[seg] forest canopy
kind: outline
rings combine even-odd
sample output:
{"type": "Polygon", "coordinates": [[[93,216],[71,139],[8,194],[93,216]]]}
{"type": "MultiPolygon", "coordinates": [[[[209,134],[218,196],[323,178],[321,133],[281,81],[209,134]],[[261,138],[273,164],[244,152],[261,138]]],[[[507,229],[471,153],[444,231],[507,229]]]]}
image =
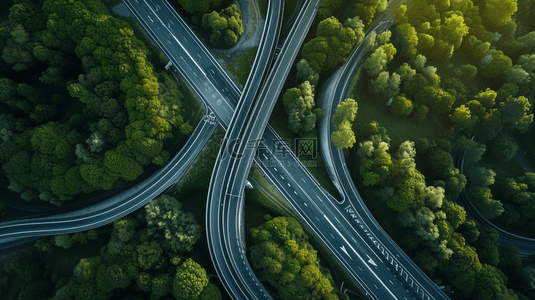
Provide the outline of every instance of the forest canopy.
{"type": "Polygon", "coordinates": [[[184,10],[192,16],[191,19],[194,24],[199,25],[209,33],[209,38],[210,44],[215,47],[231,47],[235,45],[240,37],[244,32],[240,6],[237,1],[221,0],[177,0],[184,10]]]}
{"type": "Polygon", "coordinates": [[[0,135],[0,163],[3,171],[10,181],[9,188],[26,200],[40,199],[58,205],[81,193],[110,189],[137,178],[148,164],[164,165],[171,155],[163,149],[164,141],[172,137],[173,128],[179,128],[188,134],[191,130],[181,116],[181,96],[177,84],[168,75],[155,73],[146,46],[137,38],[128,24],[107,14],[99,2],[92,0],[51,0],[39,1],[17,0],[10,10],[8,18],[0,24],[0,135]]]}
{"type": "Polygon", "coordinates": [[[338,298],[332,285],[333,281],[329,273],[325,274],[325,269],[321,267],[317,252],[308,241],[308,237],[299,223],[291,217],[278,217],[271,219],[268,215],[268,221],[260,226],[251,230],[254,241],[250,251],[252,264],[260,281],[267,282],[277,290],[276,295],[282,299],[321,299],[334,300],[338,298]]]}
{"type": "Polygon", "coordinates": [[[41,238],[35,244],[35,249],[27,249],[3,264],[0,270],[0,289],[4,300],[26,300],[43,299],[56,300],[159,299],[175,299],[222,300],[222,294],[218,287],[211,282],[204,266],[209,267],[210,262],[193,250],[201,251],[202,246],[194,245],[197,239],[185,241],[185,247],[179,253],[169,249],[170,239],[152,228],[151,222],[164,217],[175,220],[180,219],[182,224],[191,234],[200,236],[200,226],[190,212],[182,210],[181,205],[174,197],[163,195],[135,213],[115,221],[108,227],[72,234],[41,238]],[[84,251],[84,247],[94,249],[91,251],[84,251]]]}

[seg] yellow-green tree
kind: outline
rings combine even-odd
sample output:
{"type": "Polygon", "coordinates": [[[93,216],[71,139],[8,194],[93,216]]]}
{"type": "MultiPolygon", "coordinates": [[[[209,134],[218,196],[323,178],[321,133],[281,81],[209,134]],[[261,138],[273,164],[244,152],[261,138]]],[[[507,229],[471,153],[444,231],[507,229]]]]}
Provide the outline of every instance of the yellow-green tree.
{"type": "Polygon", "coordinates": [[[331,137],[332,141],[338,149],[342,149],[351,148],[356,141],[355,135],[352,129],[352,122],[354,121],[357,111],[358,107],[358,103],[353,99],[347,98],[338,105],[335,113],[332,118],[332,122],[336,129],[332,132],[331,137]]]}
{"type": "Polygon", "coordinates": [[[203,290],[209,283],[208,277],[206,271],[197,263],[190,258],[188,258],[185,262],[178,267],[174,280],[172,292],[176,299],[180,300],[183,299],[197,299],[203,290]]]}
{"type": "Polygon", "coordinates": [[[308,242],[308,238],[300,224],[295,219],[288,217],[278,217],[270,220],[262,225],[251,230],[255,245],[251,246],[251,260],[254,267],[269,284],[276,288],[281,299],[311,299],[316,298],[333,300],[338,298],[333,289],[330,276],[322,273],[316,251],[308,242]]]}

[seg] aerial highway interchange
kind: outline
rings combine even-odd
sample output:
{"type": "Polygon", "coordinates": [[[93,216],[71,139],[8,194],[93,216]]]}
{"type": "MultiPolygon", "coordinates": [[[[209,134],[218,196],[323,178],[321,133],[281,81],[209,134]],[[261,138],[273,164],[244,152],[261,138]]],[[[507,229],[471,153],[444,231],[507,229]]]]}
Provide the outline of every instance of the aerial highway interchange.
{"type": "MultiPolygon", "coordinates": [[[[327,140],[330,135],[329,118],[324,118],[322,130],[322,154],[332,167],[328,169],[343,201],[339,202],[322,188],[267,122],[279,94],[321,1],[306,0],[278,56],[274,55],[280,32],[283,2],[270,0],[269,11],[259,53],[245,88],[242,92],[166,0],[128,0],[124,2],[195,93],[207,107],[207,114],[179,155],[163,169],[158,171],[158,179],[146,183],[142,191],[136,187],[109,202],[122,204],[109,204],[101,213],[83,212],[77,217],[67,213],[31,221],[21,220],[0,224],[0,237],[4,246],[36,236],[67,233],[99,227],[136,210],[180,180],[214,131],[219,123],[226,131],[225,140],[228,146],[221,148],[212,177],[206,213],[208,244],[218,274],[228,293],[236,299],[271,299],[252,271],[243,248],[243,192],[252,161],[257,166],[297,212],[304,222],[321,240],[345,269],[361,286],[371,299],[449,299],[446,295],[411,261],[383,230],[367,209],[352,182],[342,153],[327,140]],[[230,148],[229,141],[236,141],[230,148]]],[[[328,103],[331,109],[325,111],[330,116],[337,104],[345,97],[352,75],[366,51],[361,43],[341,70],[333,75],[337,87],[328,103]]],[[[369,27],[378,32],[387,29],[391,24],[389,17],[400,1],[393,1],[385,13],[369,27]]]]}

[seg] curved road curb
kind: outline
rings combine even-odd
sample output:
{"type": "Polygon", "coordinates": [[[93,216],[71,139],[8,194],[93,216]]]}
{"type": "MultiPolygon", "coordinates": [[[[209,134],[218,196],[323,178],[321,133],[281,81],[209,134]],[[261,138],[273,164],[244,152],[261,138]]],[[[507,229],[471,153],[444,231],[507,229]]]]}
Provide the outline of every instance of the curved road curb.
{"type": "MultiPolygon", "coordinates": [[[[509,243],[513,244],[517,246],[522,256],[527,257],[535,254],[535,239],[514,234],[503,229],[497,226],[481,215],[481,214],[478,210],[470,200],[465,188],[464,188],[459,197],[462,202],[464,207],[468,210],[467,213],[469,213],[473,219],[486,226],[497,230],[500,235],[498,242],[501,244],[509,243]]],[[[462,175],[464,172],[465,153],[463,150],[458,156],[457,160],[456,160],[459,171],[462,175]]]]}

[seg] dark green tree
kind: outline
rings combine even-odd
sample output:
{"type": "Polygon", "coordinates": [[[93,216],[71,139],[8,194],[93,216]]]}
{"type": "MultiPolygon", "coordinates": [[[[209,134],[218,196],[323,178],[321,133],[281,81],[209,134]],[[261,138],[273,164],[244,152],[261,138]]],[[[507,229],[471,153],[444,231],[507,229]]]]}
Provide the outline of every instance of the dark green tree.
{"type": "Polygon", "coordinates": [[[195,220],[193,216],[190,212],[183,212],[181,203],[174,198],[166,195],[162,195],[145,206],[148,234],[156,238],[162,238],[164,241],[163,246],[167,249],[177,253],[189,252],[193,250],[193,246],[197,240],[201,237],[201,227],[195,220]]]}
{"type": "Polygon", "coordinates": [[[207,274],[205,270],[197,263],[190,258],[188,258],[185,262],[178,267],[175,277],[173,281],[173,285],[172,292],[176,299],[197,299],[203,290],[209,283],[207,274]]]}

